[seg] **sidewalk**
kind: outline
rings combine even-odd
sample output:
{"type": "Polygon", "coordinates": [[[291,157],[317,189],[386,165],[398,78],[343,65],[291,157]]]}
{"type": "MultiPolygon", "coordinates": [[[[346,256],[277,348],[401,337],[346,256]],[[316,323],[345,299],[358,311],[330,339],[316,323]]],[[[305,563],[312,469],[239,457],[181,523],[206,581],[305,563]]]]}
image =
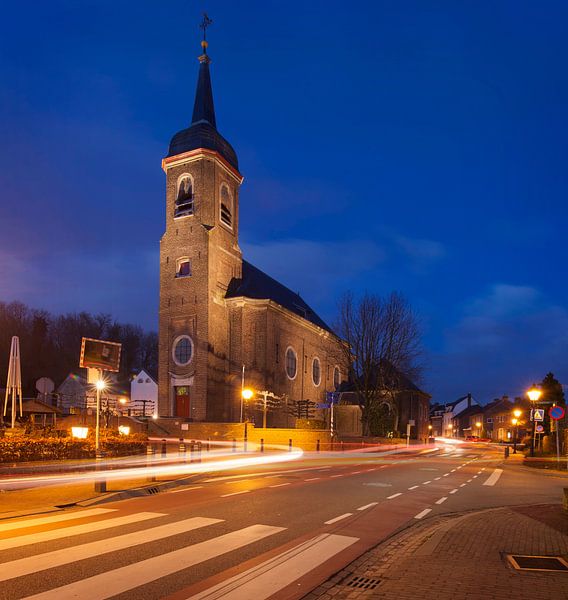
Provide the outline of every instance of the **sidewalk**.
{"type": "Polygon", "coordinates": [[[493,509],[436,518],[408,528],[381,544],[358,559],[326,583],[304,597],[304,600],[382,599],[413,600],[420,598],[442,600],[526,600],[548,600],[568,597],[568,573],[529,571],[516,571],[507,561],[506,554],[542,556],[560,556],[568,560],[568,514],[558,505],[537,505],[493,509]]]}

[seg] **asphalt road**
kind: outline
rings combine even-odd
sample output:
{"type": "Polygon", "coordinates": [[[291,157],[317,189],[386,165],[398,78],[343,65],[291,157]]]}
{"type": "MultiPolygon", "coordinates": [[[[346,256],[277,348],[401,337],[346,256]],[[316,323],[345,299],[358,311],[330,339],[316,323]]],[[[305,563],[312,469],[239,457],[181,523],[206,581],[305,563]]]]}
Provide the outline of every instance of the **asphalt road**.
{"type": "Polygon", "coordinates": [[[0,522],[0,598],[8,600],[19,598],[93,600],[107,598],[134,599],[213,599],[248,600],[300,598],[361,554],[401,528],[420,520],[447,513],[517,504],[558,503],[567,479],[502,463],[502,451],[483,445],[444,446],[433,452],[418,449],[406,455],[381,455],[365,453],[318,455],[278,465],[265,465],[245,470],[199,475],[187,486],[159,494],[58,513],[0,522]]]}

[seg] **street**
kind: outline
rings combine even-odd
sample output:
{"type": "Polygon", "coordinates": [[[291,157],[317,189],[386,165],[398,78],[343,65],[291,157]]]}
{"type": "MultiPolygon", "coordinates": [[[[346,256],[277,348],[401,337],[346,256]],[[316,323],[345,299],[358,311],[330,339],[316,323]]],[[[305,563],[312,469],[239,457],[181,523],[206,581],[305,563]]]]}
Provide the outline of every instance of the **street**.
{"type": "Polygon", "coordinates": [[[404,453],[383,455],[359,452],[309,456],[286,463],[195,476],[188,485],[153,495],[17,519],[0,521],[0,597],[9,600],[19,598],[56,599],[77,598],[91,600],[114,597],[124,599],[154,599],[225,598],[235,600],[271,598],[284,599],[301,598],[345,566],[400,529],[439,515],[511,505],[560,503],[566,479],[504,463],[502,448],[481,444],[447,445],[432,449],[416,448],[404,453]]]}

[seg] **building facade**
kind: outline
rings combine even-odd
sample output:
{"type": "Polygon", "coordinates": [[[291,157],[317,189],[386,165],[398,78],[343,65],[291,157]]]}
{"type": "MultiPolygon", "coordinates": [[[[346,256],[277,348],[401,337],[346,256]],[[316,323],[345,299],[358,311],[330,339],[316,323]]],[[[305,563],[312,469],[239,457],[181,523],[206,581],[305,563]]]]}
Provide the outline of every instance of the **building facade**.
{"type": "Polygon", "coordinates": [[[339,339],[302,298],[243,259],[239,243],[239,192],[243,181],[235,151],[217,130],[206,41],[203,41],[192,120],[190,126],[174,135],[162,164],[166,177],[166,214],[165,231],[160,243],[160,281],[158,411],[160,416],[176,416],[187,420],[223,422],[240,420],[242,379],[248,387],[294,400],[324,401],[326,391],[335,390],[347,372],[339,339]]]}

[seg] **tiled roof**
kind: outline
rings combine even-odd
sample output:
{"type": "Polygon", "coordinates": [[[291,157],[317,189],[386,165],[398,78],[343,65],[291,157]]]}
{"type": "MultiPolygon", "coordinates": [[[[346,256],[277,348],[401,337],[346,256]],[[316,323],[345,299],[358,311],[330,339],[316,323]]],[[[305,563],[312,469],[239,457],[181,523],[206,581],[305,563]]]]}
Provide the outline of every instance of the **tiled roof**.
{"type": "Polygon", "coordinates": [[[242,279],[233,279],[230,283],[226,294],[227,298],[245,297],[255,299],[271,300],[295,314],[332,333],[333,331],[302,298],[302,297],[260,270],[247,261],[243,260],[242,267],[242,279]]]}

